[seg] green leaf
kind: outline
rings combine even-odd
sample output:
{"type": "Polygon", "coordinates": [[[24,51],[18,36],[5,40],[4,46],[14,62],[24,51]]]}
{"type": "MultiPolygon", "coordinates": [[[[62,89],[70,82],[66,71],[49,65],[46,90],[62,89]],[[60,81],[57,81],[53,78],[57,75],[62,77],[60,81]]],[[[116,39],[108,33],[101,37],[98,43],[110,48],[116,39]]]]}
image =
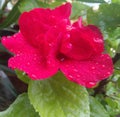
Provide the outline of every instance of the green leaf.
{"type": "Polygon", "coordinates": [[[78,1],[86,2],[93,3],[107,3],[103,0],[75,0],[78,1]]]}
{"type": "Polygon", "coordinates": [[[91,95],[90,100],[90,106],[91,116],[89,117],[110,117],[106,110],[105,109],[102,104],[93,97],[91,95]]]}
{"type": "Polygon", "coordinates": [[[19,79],[25,83],[28,84],[30,79],[25,73],[26,72],[18,71],[20,70],[15,70],[16,73],[19,79]]]}
{"type": "Polygon", "coordinates": [[[29,87],[28,89],[28,93],[31,103],[37,111],[43,117],[90,117],[89,106],[89,101],[88,94],[85,88],[80,86],[76,84],[71,82],[64,77],[63,74],[59,73],[58,74],[51,78],[45,80],[35,81],[30,81],[29,87]]]}
{"type": "Polygon", "coordinates": [[[20,4],[19,5],[19,9],[21,13],[25,11],[29,11],[34,8],[44,7],[48,7],[48,4],[41,2],[38,0],[21,0],[20,4]]]}
{"type": "Polygon", "coordinates": [[[9,26],[17,20],[20,14],[18,7],[19,3],[20,2],[16,3],[16,4],[8,15],[7,17],[1,25],[0,23],[0,29],[1,29],[5,28],[9,26]]]}
{"type": "Polygon", "coordinates": [[[106,105],[107,112],[108,112],[110,116],[111,114],[111,117],[115,117],[116,115],[120,114],[120,101],[118,101],[112,98],[108,97],[105,99],[107,104],[106,105]]]}
{"type": "Polygon", "coordinates": [[[72,5],[72,10],[71,19],[76,19],[81,16],[85,16],[88,8],[90,7],[84,4],[79,3],[81,2],[73,2],[72,5]]]}
{"type": "Polygon", "coordinates": [[[36,112],[35,111],[32,105],[31,106],[28,98],[28,96],[25,92],[24,94],[22,94],[19,96],[18,97],[12,105],[10,105],[10,106],[6,111],[0,112],[0,117],[39,117],[38,113],[36,112]]]}
{"type": "Polygon", "coordinates": [[[2,51],[3,52],[7,52],[6,48],[0,43],[0,53],[2,51]]]}
{"type": "Polygon", "coordinates": [[[120,3],[120,0],[112,0],[112,3],[120,3]]]}
{"type": "Polygon", "coordinates": [[[100,29],[111,31],[115,29],[120,26],[120,12],[119,14],[120,9],[120,5],[118,4],[101,4],[98,10],[97,11],[92,9],[93,8],[89,9],[88,8],[87,19],[89,24],[94,24],[100,27],[102,28],[100,29]]]}
{"type": "Polygon", "coordinates": [[[120,53],[120,42],[117,49],[117,53],[120,53]]]}
{"type": "Polygon", "coordinates": [[[3,65],[0,64],[0,69],[1,69],[6,72],[8,73],[15,74],[15,72],[9,68],[7,66],[3,65]]]}

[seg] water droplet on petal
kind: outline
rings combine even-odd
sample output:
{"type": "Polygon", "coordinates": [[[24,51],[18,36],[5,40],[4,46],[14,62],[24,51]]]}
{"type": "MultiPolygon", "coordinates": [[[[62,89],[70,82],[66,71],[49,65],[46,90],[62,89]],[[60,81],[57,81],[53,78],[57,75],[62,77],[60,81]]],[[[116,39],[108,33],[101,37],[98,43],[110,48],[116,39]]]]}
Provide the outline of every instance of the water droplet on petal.
{"type": "Polygon", "coordinates": [[[71,75],[67,76],[72,79],[73,79],[73,76],[71,75]]]}
{"type": "Polygon", "coordinates": [[[66,34],[65,37],[65,39],[69,39],[70,38],[70,34],[66,34]]]}
{"type": "Polygon", "coordinates": [[[90,68],[92,68],[94,71],[95,67],[94,66],[90,68]]]}
{"type": "Polygon", "coordinates": [[[51,47],[53,47],[53,43],[51,43],[47,44],[51,47]]]}
{"type": "Polygon", "coordinates": [[[32,78],[36,78],[36,75],[34,74],[31,75],[32,78]]]}
{"type": "Polygon", "coordinates": [[[106,73],[109,75],[112,73],[108,72],[106,73]]]}
{"type": "Polygon", "coordinates": [[[78,69],[73,69],[73,71],[78,72],[78,69]]]}
{"type": "Polygon", "coordinates": [[[65,59],[66,58],[61,58],[60,60],[62,63],[65,59]]]}
{"type": "Polygon", "coordinates": [[[72,48],[72,44],[70,43],[68,43],[67,46],[68,49],[71,49],[72,48]]]}
{"type": "Polygon", "coordinates": [[[101,43],[103,43],[102,39],[96,38],[94,38],[94,42],[101,43]]]}
{"type": "Polygon", "coordinates": [[[106,65],[102,65],[103,69],[105,66],[106,65]]]}
{"type": "Polygon", "coordinates": [[[30,62],[28,62],[27,65],[30,65],[30,62]]]}
{"type": "Polygon", "coordinates": [[[87,88],[91,88],[95,86],[97,84],[94,82],[88,82],[86,85],[87,88]]]}
{"type": "Polygon", "coordinates": [[[69,32],[72,28],[71,26],[67,26],[66,28],[69,32]]]}

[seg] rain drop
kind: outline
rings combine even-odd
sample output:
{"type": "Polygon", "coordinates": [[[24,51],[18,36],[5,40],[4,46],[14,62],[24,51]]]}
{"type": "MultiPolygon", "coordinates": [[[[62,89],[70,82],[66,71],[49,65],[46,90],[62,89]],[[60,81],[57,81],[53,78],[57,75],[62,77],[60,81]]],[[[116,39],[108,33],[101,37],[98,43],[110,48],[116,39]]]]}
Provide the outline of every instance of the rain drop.
{"type": "Polygon", "coordinates": [[[106,73],[109,75],[112,73],[108,72],[106,73]]]}
{"type": "Polygon", "coordinates": [[[102,39],[96,38],[94,38],[94,42],[101,43],[103,42],[102,39]]]}
{"type": "Polygon", "coordinates": [[[71,26],[67,26],[66,28],[69,32],[72,28],[71,26]]]}
{"type": "Polygon", "coordinates": [[[78,70],[77,69],[73,69],[73,71],[78,72],[78,70]]]}
{"type": "Polygon", "coordinates": [[[91,88],[95,86],[97,84],[94,82],[88,82],[86,85],[87,88],[91,88]]]}
{"type": "Polygon", "coordinates": [[[67,39],[71,38],[70,37],[70,34],[66,34],[65,37],[67,39]]]}
{"type": "Polygon", "coordinates": [[[30,65],[30,62],[28,62],[27,65],[30,65]]]}
{"type": "Polygon", "coordinates": [[[68,49],[72,49],[72,44],[70,43],[68,43],[67,46],[68,49]]]}
{"type": "Polygon", "coordinates": [[[103,68],[105,68],[105,65],[102,65],[103,68]]]}
{"type": "Polygon", "coordinates": [[[93,65],[92,69],[94,70],[95,68],[93,65]]]}
{"type": "Polygon", "coordinates": [[[67,76],[72,79],[73,79],[73,76],[71,75],[67,76]]]}
{"type": "Polygon", "coordinates": [[[31,75],[32,78],[36,78],[36,75],[34,74],[31,75]]]}
{"type": "Polygon", "coordinates": [[[51,47],[53,47],[53,43],[51,43],[47,44],[51,47]]]}

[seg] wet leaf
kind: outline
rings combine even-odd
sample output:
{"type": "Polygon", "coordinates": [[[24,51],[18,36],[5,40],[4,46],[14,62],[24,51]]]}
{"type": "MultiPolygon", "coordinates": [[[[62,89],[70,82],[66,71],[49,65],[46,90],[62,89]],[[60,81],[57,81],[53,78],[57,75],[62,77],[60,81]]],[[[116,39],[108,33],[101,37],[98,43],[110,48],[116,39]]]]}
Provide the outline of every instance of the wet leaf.
{"type": "Polygon", "coordinates": [[[90,117],[89,103],[88,94],[85,88],[78,85],[69,81],[60,73],[59,73],[52,78],[46,80],[34,81],[30,81],[28,92],[31,103],[39,114],[43,117],[90,117]]]}

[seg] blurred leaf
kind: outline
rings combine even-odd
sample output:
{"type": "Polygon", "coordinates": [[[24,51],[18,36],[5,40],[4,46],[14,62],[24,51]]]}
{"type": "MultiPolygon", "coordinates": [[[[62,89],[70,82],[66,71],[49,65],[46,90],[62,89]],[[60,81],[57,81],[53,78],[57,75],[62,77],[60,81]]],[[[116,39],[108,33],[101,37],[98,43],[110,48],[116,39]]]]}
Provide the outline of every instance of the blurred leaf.
{"type": "Polygon", "coordinates": [[[19,79],[25,83],[27,83],[28,84],[30,79],[24,72],[17,70],[15,70],[16,73],[19,79]]]}
{"type": "Polygon", "coordinates": [[[117,49],[117,53],[120,53],[120,42],[117,49]]]}
{"type": "Polygon", "coordinates": [[[0,51],[6,52],[7,51],[5,47],[0,43],[0,51]]]}
{"type": "Polygon", "coordinates": [[[117,91],[117,90],[114,83],[110,82],[109,82],[106,87],[106,95],[109,96],[114,96],[114,95],[117,91]]]}
{"type": "Polygon", "coordinates": [[[113,58],[115,54],[118,53],[119,46],[120,42],[120,27],[117,27],[116,29],[111,32],[104,32],[105,44],[105,48],[108,53],[109,53],[113,58]],[[106,33],[106,34],[105,35],[105,33],[106,33]]]}
{"type": "Polygon", "coordinates": [[[118,114],[120,114],[120,102],[116,100],[109,97],[105,97],[107,98],[105,99],[107,104],[106,105],[107,112],[108,112],[111,117],[114,117],[118,114]]]}
{"type": "Polygon", "coordinates": [[[119,60],[115,63],[115,67],[119,69],[120,71],[120,57],[119,60]]]}
{"type": "Polygon", "coordinates": [[[15,74],[15,72],[9,68],[7,66],[3,65],[0,64],[0,69],[5,70],[3,71],[8,72],[14,74],[15,74]]]}
{"type": "Polygon", "coordinates": [[[5,73],[1,70],[0,71],[0,82],[4,88],[5,89],[4,92],[4,94],[5,92],[7,97],[9,100],[10,96],[12,96],[16,97],[17,95],[17,93],[14,87],[9,79],[5,73]]]}
{"type": "Polygon", "coordinates": [[[79,2],[72,2],[72,10],[71,19],[76,19],[81,16],[85,16],[88,8],[90,7],[86,5],[79,2]]]}
{"type": "Polygon", "coordinates": [[[112,0],[113,3],[120,3],[120,0],[112,0]]]}
{"type": "Polygon", "coordinates": [[[107,3],[103,0],[75,0],[78,1],[86,2],[93,3],[107,3]]]}
{"type": "Polygon", "coordinates": [[[71,82],[64,77],[63,74],[59,73],[52,78],[51,78],[44,80],[35,81],[31,80],[29,86],[28,93],[31,103],[37,111],[43,117],[88,117],[90,116],[89,107],[89,101],[88,94],[85,88],[81,86],[71,82]]]}
{"type": "Polygon", "coordinates": [[[53,2],[52,3],[47,5],[46,3],[46,7],[50,8],[54,8],[58,6],[62,5],[63,1],[58,1],[60,0],[53,2]]]}
{"type": "Polygon", "coordinates": [[[102,104],[93,97],[90,97],[90,109],[91,113],[90,117],[110,117],[106,110],[105,109],[102,104]]]}
{"type": "Polygon", "coordinates": [[[101,27],[102,30],[108,29],[106,30],[111,31],[114,29],[115,29],[120,26],[120,12],[119,14],[120,9],[120,5],[118,4],[101,4],[98,10],[93,10],[92,8],[88,10],[87,19],[89,24],[94,24],[100,27],[101,27]]]}
{"type": "Polygon", "coordinates": [[[21,0],[19,5],[19,9],[21,13],[25,11],[29,11],[34,8],[44,7],[48,7],[48,4],[41,2],[38,0],[21,0]]]}
{"type": "Polygon", "coordinates": [[[6,28],[7,27],[13,23],[17,20],[20,14],[18,7],[19,3],[20,2],[16,3],[16,4],[10,12],[7,17],[1,25],[0,23],[0,29],[6,28]]]}
{"type": "Polygon", "coordinates": [[[6,111],[0,112],[0,117],[39,117],[38,113],[36,113],[34,109],[30,103],[28,97],[29,96],[25,93],[20,95],[19,95],[17,99],[15,101],[6,111]]]}

